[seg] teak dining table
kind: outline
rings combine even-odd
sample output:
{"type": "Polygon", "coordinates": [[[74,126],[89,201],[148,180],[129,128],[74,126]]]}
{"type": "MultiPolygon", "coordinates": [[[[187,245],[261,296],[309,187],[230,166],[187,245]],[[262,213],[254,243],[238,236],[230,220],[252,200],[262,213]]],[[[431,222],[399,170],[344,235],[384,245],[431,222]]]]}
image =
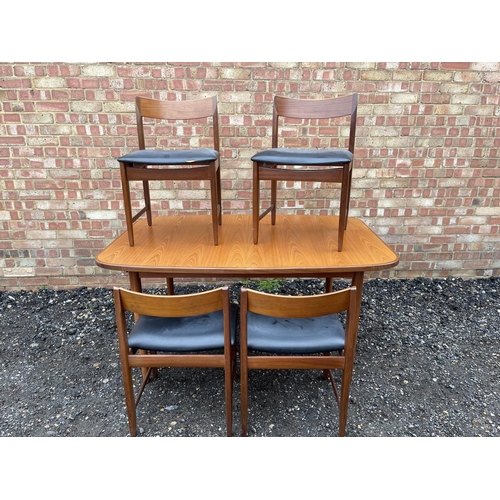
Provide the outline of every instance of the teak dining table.
{"type": "Polygon", "coordinates": [[[210,215],[190,215],[155,217],[149,227],[145,219],[140,220],[134,225],[135,245],[131,248],[126,230],[96,257],[96,264],[103,268],[128,273],[131,290],[142,291],[142,278],[153,277],[165,277],[168,291],[173,294],[173,278],[216,278],[220,279],[279,278],[326,278],[326,290],[331,291],[333,278],[339,277],[350,278],[352,285],[357,287],[357,318],[359,319],[364,273],[395,267],[400,259],[361,219],[349,218],[342,251],[337,252],[338,217],[330,215],[277,215],[276,224],[272,226],[269,218],[261,221],[258,245],[253,243],[251,214],[234,214],[224,215],[220,231],[218,245],[214,245],[210,215]]]}

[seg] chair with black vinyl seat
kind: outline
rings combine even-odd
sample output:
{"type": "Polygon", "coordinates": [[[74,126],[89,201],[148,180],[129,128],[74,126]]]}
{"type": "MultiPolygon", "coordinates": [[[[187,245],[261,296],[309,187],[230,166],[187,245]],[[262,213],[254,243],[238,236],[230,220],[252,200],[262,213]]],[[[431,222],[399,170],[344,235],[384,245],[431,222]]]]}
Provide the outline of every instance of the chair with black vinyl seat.
{"type": "Polygon", "coordinates": [[[236,348],[235,343],[237,312],[236,306],[230,304],[228,286],[204,292],[186,295],[157,295],[135,292],[119,288],[114,288],[114,297],[120,356],[128,418],[131,436],[136,436],[137,432],[136,408],[147,383],[159,367],[188,367],[223,368],[225,381],[225,400],[227,431],[228,436],[232,436],[232,400],[236,358],[236,348]],[[143,368],[143,380],[142,385],[134,397],[133,368],[143,368]],[[135,313],[136,320],[134,326],[128,329],[126,310],[135,313]]]}
{"type": "Polygon", "coordinates": [[[350,287],[341,291],[311,296],[279,296],[242,288],[240,306],[240,363],[242,435],[247,436],[248,420],[248,385],[249,371],[256,369],[319,369],[323,371],[323,379],[330,379],[339,408],[339,436],[345,436],[349,395],[357,336],[356,313],[356,287],[350,287]],[[342,381],[339,395],[331,369],[342,369],[342,381]],[[345,330],[337,314],[347,310],[345,330]]]}
{"type": "Polygon", "coordinates": [[[130,246],[134,246],[133,223],[146,212],[148,225],[152,226],[152,220],[149,181],[168,180],[196,180],[209,181],[210,185],[211,209],[214,243],[218,245],[218,227],[222,221],[220,162],[217,98],[213,97],[184,101],[170,101],[136,97],[136,114],[139,145],[139,150],[125,155],[119,158],[127,228],[130,246]],[[212,133],[213,148],[169,149],[147,149],[144,131],[144,118],[181,121],[185,124],[190,120],[212,119],[212,133]],[[144,207],[133,216],[129,181],[143,181],[144,207]]]}
{"type": "Polygon", "coordinates": [[[338,251],[342,251],[344,232],[347,228],[354,154],[357,111],[357,93],[349,96],[327,99],[299,99],[275,96],[274,101],[272,131],[272,148],[261,151],[253,156],[253,240],[257,245],[259,236],[259,222],[266,214],[271,213],[271,223],[275,226],[277,201],[277,181],[329,182],[341,184],[338,241],[338,251]],[[300,120],[311,119],[319,120],[341,118],[349,115],[349,136],[347,149],[302,149],[278,147],[278,131],[281,117],[300,120]],[[271,181],[270,206],[261,213],[260,200],[261,181],[271,181]]]}

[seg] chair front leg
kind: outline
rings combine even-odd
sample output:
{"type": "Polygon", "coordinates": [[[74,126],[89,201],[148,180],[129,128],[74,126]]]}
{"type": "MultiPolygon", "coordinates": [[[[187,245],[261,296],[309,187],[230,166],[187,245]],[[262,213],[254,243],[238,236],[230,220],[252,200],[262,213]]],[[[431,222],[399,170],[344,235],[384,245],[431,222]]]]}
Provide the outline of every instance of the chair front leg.
{"type": "MultiPolygon", "coordinates": [[[[242,435],[243,437],[247,436],[248,420],[248,350],[246,333],[244,333],[243,341],[240,336],[240,386],[241,408],[241,415],[242,435]]],[[[246,323],[244,327],[246,329],[246,323]]]]}
{"type": "Polygon", "coordinates": [[[338,251],[341,252],[343,246],[344,232],[347,226],[348,207],[349,193],[348,195],[349,181],[349,164],[344,165],[342,177],[341,192],[340,208],[338,228],[338,251]]]}
{"type": "MultiPolygon", "coordinates": [[[[241,389],[240,387],[241,395],[241,416],[242,434],[243,438],[247,436],[248,420],[248,371],[245,369],[243,372],[242,370],[240,376],[241,378],[241,389]]],[[[240,371],[242,369],[240,366],[240,371]]]]}
{"type": "Polygon", "coordinates": [[[133,385],[131,370],[127,363],[125,365],[122,359],[122,373],[124,385],[124,389],[126,404],[129,426],[131,436],[134,437],[137,435],[136,406],[133,385]]]}
{"type": "Polygon", "coordinates": [[[218,197],[218,179],[216,170],[215,163],[210,163],[210,181],[211,201],[212,221],[213,231],[214,245],[218,245],[218,231],[219,219],[218,212],[219,208],[218,197]]]}
{"type": "Polygon", "coordinates": [[[222,196],[221,175],[220,164],[219,162],[216,166],[217,178],[217,189],[218,211],[218,224],[221,225],[222,223],[222,196]]]}
{"type": "Polygon", "coordinates": [[[234,368],[234,360],[233,356],[236,354],[232,346],[230,349],[231,353],[229,359],[226,359],[224,371],[225,371],[225,399],[226,417],[227,435],[228,437],[232,436],[232,412],[234,376],[233,370],[234,368]]]}
{"type": "Polygon", "coordinates": [[[259,169],[259,165],[257,162],[253,162],[253,197],[252,204],[253,234],[253,240],[254,244],[258,244],[259,230],[260,208],[260,190],[259,169]]]}

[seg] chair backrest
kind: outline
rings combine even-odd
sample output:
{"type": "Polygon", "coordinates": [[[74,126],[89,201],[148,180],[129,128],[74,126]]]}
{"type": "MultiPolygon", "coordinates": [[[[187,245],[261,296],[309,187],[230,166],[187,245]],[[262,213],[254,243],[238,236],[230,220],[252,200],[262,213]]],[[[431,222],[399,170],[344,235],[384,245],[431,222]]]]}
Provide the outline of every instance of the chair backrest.
{"type": "Polygon", "coordinates": [[[241,334],[246,334],[246,321],[247,311],[267,316],[282,318],[307,318],[337,314],[347,310],[346,327],[345,349],[354,352],[356,341],[357,328],[356,323],[356,287],[347,288],[343,290],[320,295],[304,296],[283,296],[270,294],[247,289],[243,287],[241,291],[241,334]]]}
{"type": "Polygon", "coordinates": [[[114,296],[118,334],[121,340],[125,340],[126,345],[126,325],[125,310],[140,315],[160,317],[187,317],[208,314],[222,309],[224,320],[224,333],[227,346],[230,342],[230,310],[229,291],[227,286],[219,288],[203,292],[185,295],[155,295],[136,292],[116,287],[114,289],[114,296]]]}
{"type": "Polygon", "coordinates": [[[151,118],[161,120],[197,120],[211,117],[212,121],[214,149],[219,151],[219,132],[218,117],[217,96],[213,97],[183,101],[176,101],[158,100],[140,97],[136,97],[136,113],[137,127],[139,142],[139,149],[145,149],[144,128],[144,123],[143,118],[151,118]]]}
{"type": "Polygon", "coordinates": [[[325,99],[300,99],[277,96],[274,97],[272,140],[272,148],[278,148],[278,139],[279,117],[289,118],[306,119],[338,118],[345,116],[350,116],[349,151],[354,154],[354,147],[356,127],[357,111],[357,94],[335,98],[325,99]]]}

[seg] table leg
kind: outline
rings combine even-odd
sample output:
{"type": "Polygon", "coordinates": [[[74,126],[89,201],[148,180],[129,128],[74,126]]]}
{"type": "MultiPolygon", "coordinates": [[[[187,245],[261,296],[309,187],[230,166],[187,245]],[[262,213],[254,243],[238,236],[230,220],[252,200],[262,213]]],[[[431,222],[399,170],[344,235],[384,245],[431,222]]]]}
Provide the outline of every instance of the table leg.
{"type": "Polygon", "coordinates": [[[138,292],[142,292],[142,285],[140,277],[140,274],[137,272],[129,272],[129,276],[130,288],[133,291],[138,292]]]}
{"type": "MultiPolygon", "coordinates": [[[[351,285],[356,287],[356,310],[355,319],[356,323],[355,325],[356,337],[357,341],[357,335],[359,323],[360,309],[361,309],[362,293],[364,277],[364,272],[354,272],[351,285]]],[[[355,345],[354,348],[355,351],[355,345]]]]}
{"type": "MultiPolygon", "coordinates": [[[[142,285],[139,272],[129,272],[129,277],[130,287],[132,291],[138,292],[142,292],[142,285]]],[[[148,369],[147,367],[142,367],[141,369],[143,380],[147,377],[148,369]]],[[[136,312],[134,315],[135,321],[138,321],[139,316],[136,312]]],[[[155,379],[157,376],[157,372],[155,368],[154,370],[153,375],[155,379]]],[[[138,352],[145,354],[145,351],[141,350],[138,352]]]]}

